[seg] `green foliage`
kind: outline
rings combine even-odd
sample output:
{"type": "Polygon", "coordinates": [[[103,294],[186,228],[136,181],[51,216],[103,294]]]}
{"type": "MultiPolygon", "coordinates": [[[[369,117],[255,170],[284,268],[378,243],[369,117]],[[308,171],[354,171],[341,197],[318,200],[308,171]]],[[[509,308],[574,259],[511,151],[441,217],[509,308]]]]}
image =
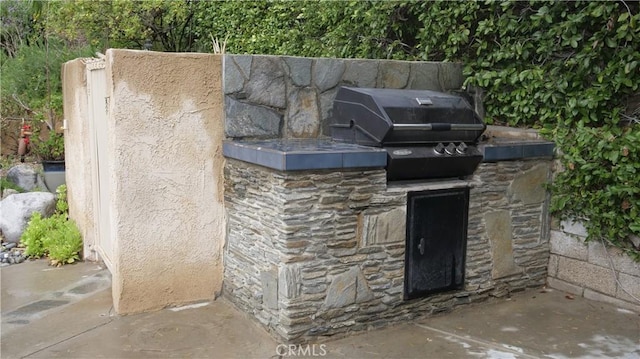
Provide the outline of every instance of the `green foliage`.
{"type": "Polygon", "coordinates": [[[39,157],[42,160],[49,160],[53,161],[64,160],[65,156],[64,145],[64,135],[50,130],[47,138],[43,140],[38,132],[34,131],[34,135],[32,138],[32,153],[39,157]]]}
{"type": "Polygon", "coordinates": [[[24,253],[26,256],[39,258],[43,256],[46,252],[43,242],[43,240],[52,229],[53,224],[51,220],[45,220],[39,212],[34,212],[26,228],[21,237],[21,242],[26,248],[24,253]]]}
{"type": "Polygon", "coordinates": [[[66,214],[57,213],[48,218],[44,218],[36,211],[30,221],[21,238],[21,242],[26,246],[25,255],[32,257],[41,257],[47,254],[54,264],[58,264],[73,263],[79,259],[79,253],[82,249],[82,237],[77,227],[73,221],[67,219],[66,214]]]}
{"type": "Polygon", "coordinates": [[[69,263],[73,263],[79,259],[79,253],[82,249],[82,239],[81,234],[73,221],[67,219],[65,214],[55,214],[51,217],[44,220],[50,223],[52,228],[42,239],[43,247],[48,251],[48,255],[54,264],[60,263],[62,264],[69,263]]]}
{"type": "Polygon", "coordinates": [[[407,23],[415,20],[415,16],[408,14],[399,2],[361,1],[222,1],[218,2],[199,2],[194,29],[198,31],[199,42],[204,44],[206,50],[211,50],[211,45],[205,41],[211,36],[223,39],[228,37],[227,51],[231,53],[277,54],[316,57],[406,58],[413,52],[416,44],[411,32],[404,32],[407,23]]]}
{"type": "Polygon", "coordinates": [[[57,195],[56,208],[56,212],[60,214],[68,214],[69,206],[68,207],[67,194],[67,189],[66,184],[61,184],[56,190],[57,195]]]}
{"type": "Polygon", "coordinates": [[[0,43],[4,53],[12,57],[17,50],[26,40],[26,35],[31,32],[31,17],[29,4],[25,1],[19,1],[5,0],[0,2],[0,43]]]}
{"type": "Polygon", "coordinates": [[[37,212],[33,214],[21,238],[21,242],[26,246],[25,255],[32,257],[41,257],[46,254],[51,260],[52,264],[62,265],[68,263],[73,263],[80,259],[79,254],[82,249],[82,237],[76,225],[73,221],[68,219],[68,205],[66,197],[66,185],[60,185],[56,191],[58,195],[56,206],[56,213],[50,217],[43,219],[41,214],[37,212]]]}
{"type": "Polygon", "coordinates": [[[640,260],[640,253],[626,240],[629,233],[640,233],[640,184],[638,179],[640,172],[640,132],[630,127],[611,126],[607,125],[595,128],[579,124],[575,129],[560,128],[556,134],[556,139],[565,146],[565,152],[561,159],[564,169],[554,181],[553,209],[566,217],[590,219],[585,224],[588,233],[591,238],[603,238],[622,249],[637,260],[640,260]]]}
{"type": "Polygon", "coordinates": [[[426,59],[464,61],[467,83],[485,88],[486,93],[485,104],[488,123],[539,127],[556,142],[565,170],[559,173],[550,187],[553,192],[552,211],[561,218],[585,218],[589,239],[604,238],[640,260],[640,253],[630,244],[629,235],[640,235],[640,175],[638,120],[640,109],[627,100],[638,95],[640,80],[640,16],[638,3],[577,1],[573,2],[540,1],[522,2],[509,1],[499,2],[485,1],[456,3],[434,2],[414,4],[419,10],[421,22],[426,25],[417,32],[426,59]],[[437,25],[429,19],[439,19],[437,25]]]}
{"type": "Polygon", "coordinates": [[[211,38],[227,39],[227,52],[310,56],[445,61],[459,61],[465,64],[466,84],[482,87],[485,91],[486,123],[540,128],[556,142],[565,171],[558,174],[552,186],[552,209],[560,217],[570,216],[588,219],[589,239],[604,237],[619,247],[629,249],[628,235],[640,235],[638,213],[640,180],[637,171],[639,109],[628,100],[640,92],[640,3],[627,1],[442,1],[232,1],[159,0],[139,1],[52,1],[41,14],[46,30],[68,42],[78,38],[97,46],[141,48],[147,39],[153,40],[153,49],[169,51],[212,51],[211,38]]]}
{"type": "Polygon", "coordinates": [[[62,101],[61,68],[63,63],[72,59],[89,56],[93,53],[89,47],[77,48],[71,48],[62,42],[52,38],[45,42],[34,42],[30,44],[24,44],[17,49],[13,58],[4,54],[0,57],[0,68],[2,72],[2,81],[0,81],[0,89],[2,105],[0,109],[0,115],[6,117],[32,117],[38,120],[55,123],[57,119],[62,118],[62,101]]]}
{"type": "Polygon", "coordinates": [[[83,38],[92,46],[103,49],[123,47],[143,50],[145,42],[152,40],[152,49],[163,51],[192,51],[197,50],[196,45],[197,36],[194,30],[194,15],[199,1],[187,0],[154,0],[136,1],[124,0],[106,1],[81,0],[54,2],[49,5],[45,21],[48,29],[69,43],[83,38]]]}
{"type": "Polygon", "coordinates": [[[4,177],[3,177],[1,178],[0,179],[0,193],[1,193],[6,189],[12,189],[17,191],[20,193],[22,193],[26,191],[24,189],[13,182],[4,177]]]}

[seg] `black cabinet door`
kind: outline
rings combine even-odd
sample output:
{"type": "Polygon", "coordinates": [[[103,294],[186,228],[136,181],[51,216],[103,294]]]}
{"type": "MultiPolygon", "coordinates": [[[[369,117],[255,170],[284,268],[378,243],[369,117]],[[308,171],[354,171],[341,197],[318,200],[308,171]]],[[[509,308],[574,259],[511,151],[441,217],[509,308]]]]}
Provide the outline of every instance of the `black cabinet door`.
{"type": "Polygon", "coordinates": [[[466,248],[469,192],[468,188],[450,189],[408,193],[407,216],[407,230],[405,260],[405,284],[404,298],[409,299],[423,296],[433,293],[462,288],[464,284],[465,258],[466,248]]]}

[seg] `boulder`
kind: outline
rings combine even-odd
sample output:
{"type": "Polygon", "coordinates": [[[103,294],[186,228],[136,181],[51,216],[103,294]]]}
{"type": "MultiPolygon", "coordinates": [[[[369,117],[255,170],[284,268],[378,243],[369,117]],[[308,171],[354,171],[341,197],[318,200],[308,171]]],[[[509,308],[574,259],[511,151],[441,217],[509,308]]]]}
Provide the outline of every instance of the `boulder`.
{"type": "Polygon", "coordinates": [[[32,166],[25,164],[19,164],[9,169],[7,173],[7,179],[27,191],[31,191],[39,187],[41,188],[45,188],[44,184],[41,177],[36,170],[32,166]]]}
{"type": "Polygon", "coordinates": [[[39,212],[45,217],[50,216],[55,211],[56,197],[54,194],[46,192],[32,192],[15,194],[9,196],[0,202],[0,229],[6,241],[14,243],[19,242],[21,236],[31,216],[35,212],[39,212]]]}
{"type": "Polygon", "coordinates": [[[11,195],[19,193],[18,191],[10,188],[4,188],[2,194],[2,198],[0,199],[4,199],[11,195]]]}

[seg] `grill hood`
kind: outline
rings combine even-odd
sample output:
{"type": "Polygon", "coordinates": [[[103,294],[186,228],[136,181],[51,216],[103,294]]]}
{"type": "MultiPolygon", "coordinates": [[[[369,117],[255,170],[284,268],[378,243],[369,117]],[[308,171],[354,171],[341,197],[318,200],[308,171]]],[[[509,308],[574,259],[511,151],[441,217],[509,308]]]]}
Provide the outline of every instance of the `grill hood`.
{"type": "Polygon", "coordinates": [[[424,90],[408,90],[341,87],[336,96],[333,106],[333,121],[331,125],[332,136],[335,140],[371,146],[398,146],[435,144],[445,142],[456,142],[475,143],[486,127],[482,121],[464,98],[449,94],[424,90]]]}

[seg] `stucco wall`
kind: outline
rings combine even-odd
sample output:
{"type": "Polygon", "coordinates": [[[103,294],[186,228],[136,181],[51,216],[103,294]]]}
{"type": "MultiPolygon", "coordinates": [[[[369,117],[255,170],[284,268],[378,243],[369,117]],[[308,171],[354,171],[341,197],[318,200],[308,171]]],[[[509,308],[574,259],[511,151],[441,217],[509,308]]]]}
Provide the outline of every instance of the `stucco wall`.
{"type": "Polygon", "coordinates": [[[92,196],[92,168],[88,137],[89,133],[89,124],[87,120],[88,105],[87,98],[87,85],[85,59],[77,59],[64,64],[62,76],[63,85],[64,109],[64,117],[66,121],[65,137],[66,182],[68,190],[69,216],[77,223],[83,237],[84,242],[83,257],[88,260],[98,260],[95,251],[94,208],[92,196]]]}
{"type": "Polygon", "coordinates": [[[111,49],[106,54],[109,119],[109,170],[113,187],[110,207],[114,244],[113,298],[116,311],[122,314],[155,309],[174,304],[213,299],[220,290],[222,282],[222,249],[224,242],[223,175],[223,157],[221,151],[223,128],[222,62],[220,56],[205,54],[177,54],[111,49]]]}

